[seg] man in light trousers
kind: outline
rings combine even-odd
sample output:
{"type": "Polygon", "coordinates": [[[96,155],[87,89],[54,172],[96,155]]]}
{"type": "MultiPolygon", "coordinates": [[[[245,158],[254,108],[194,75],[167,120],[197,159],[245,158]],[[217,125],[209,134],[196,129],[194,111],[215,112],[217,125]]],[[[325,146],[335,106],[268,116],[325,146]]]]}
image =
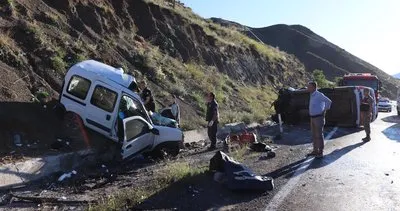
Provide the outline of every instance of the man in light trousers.
{"type": "Polygon", "coordinates": [[[327,97],[323,94],[317,90],[317,82],[309,82],[307,89],[310,94],[309,111],[311,126],[312,137],[313,143],[313,151],[307,155],[310,156],[314,156],[317,158],[323,158],[324,142],[323,130],[325,123],[325,117],[326,111],[330,109],[332,101],[327,97]]]}

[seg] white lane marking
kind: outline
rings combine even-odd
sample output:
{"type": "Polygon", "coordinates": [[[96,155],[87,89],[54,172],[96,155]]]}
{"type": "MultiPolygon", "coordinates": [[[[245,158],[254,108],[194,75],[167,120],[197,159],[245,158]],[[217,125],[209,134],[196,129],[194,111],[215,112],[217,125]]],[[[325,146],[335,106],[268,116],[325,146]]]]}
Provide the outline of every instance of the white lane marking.
{"type": "MultiPolygon", "coordinates": [[[[297,168],[294,174],[291,178],[272,199],[268,205],[266,209],[266,211],[272,211],[277,210],[284,200],[294,188],[299,181],[301,177],[300,175],[302,175],[308,168],[311,163],[312,158],[307,158],[307,159],[303,161],[301,165],[297,168]]],[[[325,138],[325,142],[328,142],[337,131],[339,127],[335,127],[332,131],[331,130],[325,138]]]]}

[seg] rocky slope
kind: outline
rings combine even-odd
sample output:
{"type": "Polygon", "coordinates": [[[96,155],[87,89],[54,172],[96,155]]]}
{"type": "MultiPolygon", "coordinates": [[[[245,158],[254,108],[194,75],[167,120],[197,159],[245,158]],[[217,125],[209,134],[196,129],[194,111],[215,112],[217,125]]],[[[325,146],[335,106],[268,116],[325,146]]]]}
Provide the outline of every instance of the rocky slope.
{"type": "Polygon", "coordinates": [[[192,13],[191,9],[178,3],[174,9],[166,1],[154,0],[68,0],[63,1],[43,0],[6,0],[0,2],[0,52],[2,83],[0,99],[8,101],[29,101],[31,96],[39,92],[47,92],[56,98],[60,88],[63,77],[69,67],[77,62],[87,59],[95,59],[114,66],[122,66],[126,71],[134,74],[138,80],[145,78],[150,81],[161,107],[171,93],[178,95],[181,100],[185,127],[189,128],[201,124],[205,108],[203,94],[207,91],[215,91],[220,102],[223,122],[264,119],[271,111],[269,107],[275,95],[276,88],[288,85],[304,84],[308,76],[302,63],[293,56],[250,39],[234,29],[222,27],[192,13]],[[28,90],[29,94],[20,95],[14,94],[15,90],[28,90]]]}
{"type": "Polygon", "coordinates": [[[254,34],[266,44],[277,47],[282,50],[288,53],[293,54],[305,65],[307,71],[311,72],[316,69],[323,70],[329,80],[334,81],[335,77],[338,77],[350,72],[372,73],[377,75],[382,80],[383,86],[382,95],[390,97],[393,99],[396,98],[397,88],[400,84],[395,78],[389,75],[378,68],[355,56],[325,39],[304,26],[298,25],[288,25],[280,24],[262,28],[249,28],[253,34],[246,30],[248,28],[237,23],[215,18],[211,19],[215,22],[225,26],[233,26],[245,32],[250,37],[255,38],[254,34]]]}

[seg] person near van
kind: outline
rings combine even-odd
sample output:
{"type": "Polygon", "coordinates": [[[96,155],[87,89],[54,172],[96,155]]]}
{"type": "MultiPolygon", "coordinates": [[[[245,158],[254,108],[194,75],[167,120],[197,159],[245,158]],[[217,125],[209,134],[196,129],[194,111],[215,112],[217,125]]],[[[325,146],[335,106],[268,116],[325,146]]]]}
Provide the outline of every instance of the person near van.
{"type": "Polygon", "coordinates": [[[142,99],[144,103],[143,103],[147,111],[150,111],[155,112],[155,104],[153,96],[151,91],[147,86],[146,80],[145,82],[144,80],[140,82],[141,96],[142,99]]]}
{"type": "Polygon", "coordinates": [[[364,89],[364,94],[363,98],[361,102],[360,109],[363,119],[363,123],[364,129],[366,133],[366,137],[362,139],[365,142],[367,142],[371,140],[370,135],[371,131],[370,130],[370,124],[372,116],[373,103],[373,99],[370,94],[370,90],[368,89],[364,89]]]}
{"type": "Polygon", "coordinates": [[[313,145],[313,151],[307,155],[310,156],[314,156],[317,158],[323,158],[324,141],[323,130],[325,122],[325,117],[326,111],[330,109],[332,101],[322,93],[317,90],[317,82],[309,82],[307,89],[310,94],[309,108],[310,122],[312,135],[313,145]]]}
{"type": "Polygon", "coordinates": [[[208,136],[210,140],[211,144],[208,150],[213,150],[216,148],[217,134],[217,130],[219,121],[219,117],[218,104],[215,99],[215,94],[211,92],[206,95],[207,107],[206,117],[208,132],[208,136]]]}
{"type": "Polygon", "coordinates": [[[128,110],[127,107],[127,103],[125,99],[123,97],[120,102],[118,114],[117,121],[117,130],[118,128],[117,134],[119,141],[121,141],[122,142],[124,138],[124,132],[123,119],[125,119],[126,118],[128,114],[127,115],[128,110]]]}
{"type": "Polygon", "coordinates": [[[172,114],[174,118],[178,124],[179,126],[180,124],[180,108],[177,102],[176,96],[174,95],[171,96],[172,100],[172,104],[170,105],[171,111],[172,114]]]}

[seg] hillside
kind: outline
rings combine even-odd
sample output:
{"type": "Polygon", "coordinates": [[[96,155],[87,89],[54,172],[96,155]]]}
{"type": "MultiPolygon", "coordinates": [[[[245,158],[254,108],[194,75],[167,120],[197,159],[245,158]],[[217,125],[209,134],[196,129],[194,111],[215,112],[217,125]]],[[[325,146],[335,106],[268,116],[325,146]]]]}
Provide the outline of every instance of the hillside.
{"type": "Polygon", "coordinates": [[[0,61],[1,85],[0,100],[5,101],[28,101],[39,92],[47,92],[52,97],[57,98],[64,74],[71,65],[86,59],[95,59],[114,66],[122,66],[126,72],[131,72],[138,80],[147,79],[155,93],[159,108],[167,104],[171,93],[179,96],[183,117],[183,125],[186,130],[204,124],[205,104],[202,95],[207,91],[214,91],[220,104],[223,123],[242,120],[253,121],[265,119],[271,112],[270,105],[276,96],[276,89],[283,86],[303,84],[308,77],[303,64],[293,56],[255,41],[234,29],[222,27],[196,15],[190,9],[178,3],[174,9],[164,0],[67,0],[63,1],[43,0],[8,0],[0,2],[0,61]],[[19,90],[24,90],[21,96],[19,90]]]}
{"type": "MultiPolygon", "coordinates": [[[[305,66],[307,71],[311,72],[316,69],[323,70],[329,80],[334,81],[335,77],[338,77],[350,72],[374,73],[382,80],[383,86],[382,95],[394,98],[397,92],[397,87],[400,83],[393,77],[376,67],[361,59],[355,56],[325,39],[304,26],[298,25],[289,25],[279,24],[262,28],[250,28],[253,33],[266,44],[276,47],[288,53],[296,56],[305,66]]],[[[212,18],[213,21],[227,27],[232,26],[242,30],[250,37],[256,39],[253,34],[246,30],[246,27],[236,23],[216,18],[212,18]]]]}

